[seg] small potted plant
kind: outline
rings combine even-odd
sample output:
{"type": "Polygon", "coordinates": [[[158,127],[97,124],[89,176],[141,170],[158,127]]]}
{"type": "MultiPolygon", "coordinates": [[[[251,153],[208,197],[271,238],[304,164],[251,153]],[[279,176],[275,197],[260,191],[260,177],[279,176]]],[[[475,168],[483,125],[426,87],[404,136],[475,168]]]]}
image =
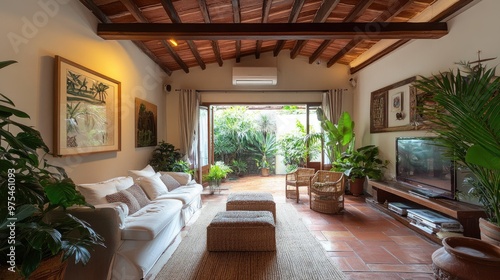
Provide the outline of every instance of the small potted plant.
{"type": "Polygon", "coordinates": [[[210,194],[214,194],[215,192],[219,192],[220,194],[220,185],[223,179],[225,179],[229,173],[233,172],[233,170],[228,166],[222,162],[220,161],[219,161],[212,165],[211,164],[208,174],[204,175],[203,178],[204,181],[208,181],[210,184],[210,194]]]}
{"type": "Polygon", "coordinates": [[[350,179],[349,188],[351,193],[355,196],[363,195],[363,188],[366,177],[373,179],[380,179],[383,175],[383,169],[387,168],[389,161],[380,159],[379,156],[379,150],[377,146],[373,145],[369,145],[357,149],[350,153],[345,153],[337,160],[333,164],[332,170],[342,172],[350,179]]]}

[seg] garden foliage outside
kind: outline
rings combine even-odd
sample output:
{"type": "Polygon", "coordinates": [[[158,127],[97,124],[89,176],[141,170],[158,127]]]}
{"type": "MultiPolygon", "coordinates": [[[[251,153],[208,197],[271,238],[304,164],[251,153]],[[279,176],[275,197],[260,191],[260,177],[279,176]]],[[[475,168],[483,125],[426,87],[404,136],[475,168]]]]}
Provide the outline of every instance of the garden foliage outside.
{"type": "MultiPolygon", "coordinates": [[[[306,134],[306,127],[298,119],[293,123],[288,123],[286,128],[280,127],[282,132],[278,133],[279,129],[276,124],[277,119],[287,119],[283,116],[294,114],[305,114],[305,110],[290,106],[285,106],[280,110],[251,110],[243,106],[234,106],[227,108],[219,108],[215,111],[214,124],[214,149],[215,161],[221,161],[231,167],[236,175],[251,174],[259,173],[260,168],[270,168],[274,173],[276,164],[276,155],[281,155],[287,172],[305,164],[307,159],[308,151],[305,140],[306,134]]],[[[320,151],[319,142],[309,149],[310,156],[318,155],[320,151]]]]}

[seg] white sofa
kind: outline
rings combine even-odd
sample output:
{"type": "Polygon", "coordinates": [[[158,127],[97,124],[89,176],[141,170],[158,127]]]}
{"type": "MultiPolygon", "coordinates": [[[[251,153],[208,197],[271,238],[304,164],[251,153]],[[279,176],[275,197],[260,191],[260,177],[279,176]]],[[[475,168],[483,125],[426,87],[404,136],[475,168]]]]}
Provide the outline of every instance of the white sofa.
{"type": "Polygon", "coordinates": [[[78,184],[78,189],[85,197],[87,202],[94,205],[95,209],[79,207],[71,209],[71,213],[90,223],[91,227],[105,238],[106,248],[96,247],[87,266],[76,265],[70,260],[66,273],[66,279],[132,279],[136,280],[145,278],[166,249],[170,246],[182,229],[197,210],[201,208],[201,194],[203,187],[192,180],[190,174],[166,172],[157,173],[149,166],[142,170],[130,171],[128,177],[120,177],[93,184],[78,184]],[[144,205],[137,210],[134,204],[127,200],[131,192],[129,187],[135,185],[145,192],[136,200],[140,202],[146,194],[149,201],[142,201],[144,205]],[[117,196],[120,191],[119,197],[122,201],[122,194],[126,193],[124,202],[108,202],[117,196]],[[138,211],[132,213],[131,209],[138,211]]]}

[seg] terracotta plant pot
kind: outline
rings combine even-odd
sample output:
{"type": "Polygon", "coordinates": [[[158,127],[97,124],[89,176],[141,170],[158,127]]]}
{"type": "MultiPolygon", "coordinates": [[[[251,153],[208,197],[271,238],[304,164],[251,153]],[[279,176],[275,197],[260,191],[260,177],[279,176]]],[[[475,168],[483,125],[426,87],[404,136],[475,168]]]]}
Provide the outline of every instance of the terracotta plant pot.
{"type": "MultiPolygon", "coordinates": [[[[30,275],[29,280],[63,280],[65,276],[65,273],[68,262],[61,262],[61,254],[42,261],[36,270],[30,275]]],[[[7,270],[2,268],[0,272],[0,279],[11,280],[19,280],[26,279],[16,272],[12,272],[7,270]]]]}
{"type": "Polygon", "coordinates": [[[463,237],[448,237],[443,240],[443,247],[435,251],[432,256],[433,268],[435,279],[461,279],[465,280],[486,279],[497,279],[500,265],[500,247],[491,244],[478,239],[463,237]]]}
{"type": "Polygon", "coordinates": [[[481,240],[497,246],[500,246],[500,227],[480,217],[479,222],[481,240]]]}
{"type": "Polygon", "coordinates": [[[261,168],[261,176],[267,177],[268,175],[269,177],[269,168],[261,168]]]}
{"type": "Polygon", "coordinates": [[[365,178],[356,178],[354,181],[350,180],[349,183],[349,189],[352,195],[354,196],[358,196],[363,195],[364,190],[364,186],[365,178]]]}

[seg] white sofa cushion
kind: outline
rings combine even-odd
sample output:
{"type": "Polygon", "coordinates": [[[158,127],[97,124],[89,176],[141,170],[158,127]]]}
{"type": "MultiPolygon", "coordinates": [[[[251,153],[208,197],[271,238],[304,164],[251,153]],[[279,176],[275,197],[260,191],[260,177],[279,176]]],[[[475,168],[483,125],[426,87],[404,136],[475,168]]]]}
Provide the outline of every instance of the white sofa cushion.
{"type": "Polygon", "coordinates": [[[178,215],[182,208],[182,201],[170,199],[170,200],[164,199],[166,200],[161,200],[153,201],[149,204],[133,214],[128,216],[125,221],[125,225],[122,231],[122,240],[152,240],[178,215]]]}
{"type": "Polygon", "coordinates": [[[167,188],[160,178],[160,173],[157,173],[152,176],[148,177],[140,177],[136,179],[137,184],[139,184],[145,192],[149,198],[149,199],[154,200],[159,196],[168,193],[168,189],[167,188]]]}
{"type": "Polygon", "coordinates": [[[156,173],[152,166],[148,165],[146,167],[141,170],[129,170],[128,172],[131,177],[133,177],[133,179],[136,179],[140,177],[149,177],[155,175],[156,173]]]}
{"type": "Polygon", "coordinates": [[[77,185],[78,191],[85,197],[85,201],[93,205],[104,204],[109,202],[106,200],[106,196],[118,192],[115,183],[111,180],[107,181],[98,183],[90,184],[81,184],[77,185]]]}
{"type": "Polygon", "coordinates": [[[182,201],[183,205],[187,205],[190,204],[193,199],[197,197],[202,193],[203,189],[203,187],[199,184],[189,184],[191,185],[184,186],[177,188],[172,191],[157,197],[157,200],[172,199],[176,199],[182,201]]]}
{"type": "Polygon", "coordinates": [[[120,191],[126,189],[130,187],[134,184],[134,180],[133,177],[129,176],[125,177],[118,177],[113,180],[116,186],[118,191],[120,191]]]}

